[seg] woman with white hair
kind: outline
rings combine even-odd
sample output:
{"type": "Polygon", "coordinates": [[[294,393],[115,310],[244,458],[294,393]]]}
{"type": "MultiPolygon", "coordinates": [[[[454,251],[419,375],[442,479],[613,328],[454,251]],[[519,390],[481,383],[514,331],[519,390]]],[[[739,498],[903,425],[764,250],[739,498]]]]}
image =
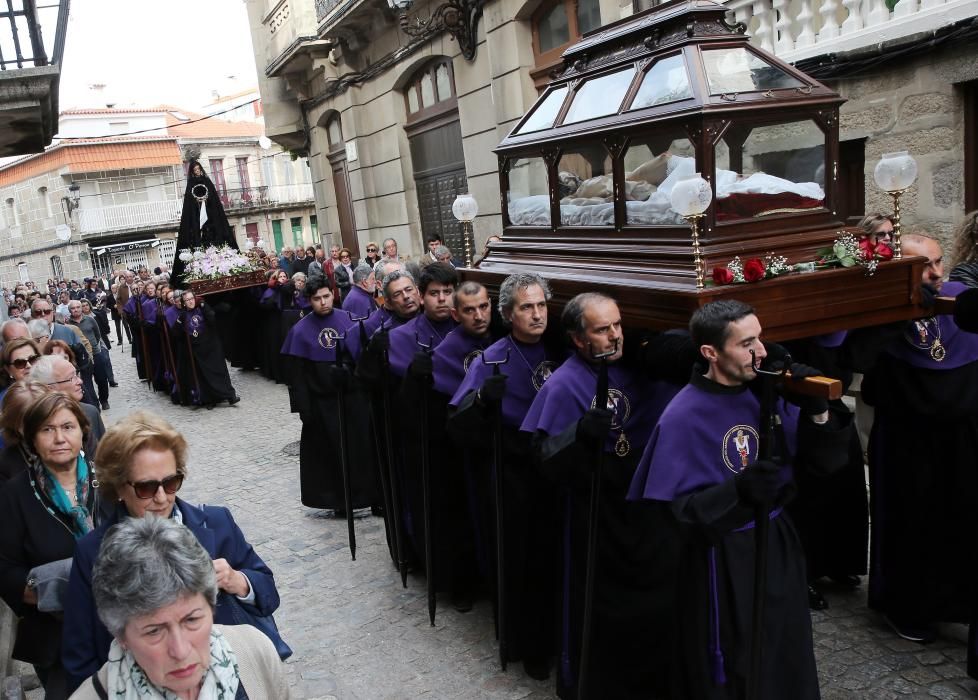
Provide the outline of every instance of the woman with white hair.
{"type": "Polygon", "coordinates": [[[282,664],[270,639],[249,625],[224,626],[214,624],[214,612],[218,591],[217,578],[209,555],[191,531],[171,518],[124,518],[105,535],[93,572],[92,587],[99,618],[113,636],[107,662],[70,697],[79,700],[99,699],[176,698],[183,700],[229,700],[243,698],[278,700],[290,697],[282,664]]]}

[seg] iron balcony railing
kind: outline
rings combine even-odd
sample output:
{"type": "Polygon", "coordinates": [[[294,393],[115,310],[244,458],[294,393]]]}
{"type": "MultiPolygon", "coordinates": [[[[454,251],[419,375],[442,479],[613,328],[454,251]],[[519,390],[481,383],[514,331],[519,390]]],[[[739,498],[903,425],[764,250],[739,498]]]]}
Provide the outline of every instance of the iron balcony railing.
{"type": "Polygon", "coordinates": [[[61,60],[67,27],[68,9],[68,0],[57,0],[43,7],[47,19],[53,19],[52,11],[57,9],[54,45],[51,49],[50,56],[43,40],[40,19],[36,0],[0,0],[0,70],[19,69],[59,64],[61,60]]]}

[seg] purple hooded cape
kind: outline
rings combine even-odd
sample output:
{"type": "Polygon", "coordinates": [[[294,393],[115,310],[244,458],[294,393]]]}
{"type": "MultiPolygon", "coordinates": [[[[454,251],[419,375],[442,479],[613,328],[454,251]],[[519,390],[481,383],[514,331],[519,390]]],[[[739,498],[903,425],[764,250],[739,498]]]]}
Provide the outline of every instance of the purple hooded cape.
{"type": "Polygon", "coordinates": [[[844,330],[838,332],[821,335],[816,337],[815,341],[820,347],[827,348],[836,348],[841,346],[845,340],[849,332],[844,330]]]}
{"type": "Polygon", "coordinates": [[[336,362],[337,352],[346,334],[354,325],[347,313],[339,309],[335,309],[330,313],[323,316],[313,313],[306,316],[291,328],[281,348],[281,354],[302,358],[317,362],[336,362]]]}
{"type": "Polygon", "coordinates": [[[175,307],[171,305],[164,306],[164,316],[169,327],[173,328],[181,312],[175,307]]]}
{"type": "Polygon", "coordinates": [[[281,296],[278,287],[266,288],[262,294],[260,301],[262,304],[270,301],[274,301],[277,308],[281,311],[281,296]]]}
{"type": "Polygon", "coordinates": [[[139,299],[136,295],[132,295],[126,303],[123,308],[123,313],[128,317],[135,317],[137,313],[136,308],[136,304],[140,303],[139,299]]]}
{"type": "Polygon", "coordinates": [[[389,355],[390,369],[393,374],[399,377],[404,377],[415,354],[422,349],[418,342],[431,346],[432,350],[438,347],[455,327],[455,322],[450,319],[439,322],[432,322],[422,313],[391,331],[389,355]]]}
{"type": "MultiPolygon", "coordinates": [[[[720,483],[731,478],[758,459],[760,401],[746,384],[736,388],[721,386],[704,377],[697,376],[675,396],[666,408],[655,427],[632,481],[628,496],[629,500],[647,499],[665,501],[720,483]]],[[[778,399],[777,410],[781,418],[788,450],[792,456],[795,452],[799,409],[778,399]]],[[[790,479],[790,469],[782,469],[785,480],[790,479]]]]}
{"type": "Polygon", "coordinates": [[[509,377],[502,403],[503,424],[518,430],[537,394],[561,362],[549,355],[543,341],[528,345],[515,340],[512,336],[508,335],[487,348],[481,357],[473,361],[461,384],[450,401],[450,406],[457,407],[470,392],[478,390],[485,379],[493,374],[493,367],[485,364],[482,360],[499,361],[509,357],[508,363],[500,365],[500,373],[509,377]]]}
{"type": "Polygon", "coordinates": [[[434,382],[434,390],[450,397],[454,395],[471,365],[493,341],[489,333],[481,337],[474,337],[466,333],[462,328],[458,327],[450,333],[438,347],[433,356],[434,382]]]}
{"type": "MultiPolygon", "coordinates": [[[[386,307],[381,307],[367,319],[363,323],[364,335],[368,341],[383,324],[387,329],[395,328],[407,322],[391,313],[386,307]]],[[[359,327],[360,323],[354,323],[357,327],[356,332],[351,334],[344,345],[354,361],[358,360],[363,349],[359,327]]]]}
{"type": "MultiPolygon", "coordinates": [[[[915,367],[936,370],[953,370],[978,360],[978,335],[960,330],[950,315],[940,315],[909,322],[903,336],[885,351],[915,367]],[[942,361],[935,360],[931,352],[935,340],[939,340],[944,352],[942,361]]],[[[969,287],[959,282],[945,282],[940,291],[941,296],[955,297],[969,287]]]]}
{"type": "Polygon", "coordinates": [[[376,308],[374,297],[357,285],[353,285],[348,292],[342,303],[343,310],[347,311],[352,317],[362,317],[371,315],[376,308]]]}
{"type": "Polygon", "coordinates": [[[158,307],[156,298],[151,298],[145,297],[141,302],[142,316],[142,320],[149,323],[155,323],[157,318],[157,311],[158,307]]]}
{"type": "MultiPolygon", "coordinates": [[[[612,453],[622,434],[635,451],[644,449],[655,424],[665,407],[681,388],[676,385],[651,381],[618,364],[611,364],[608,370],[608,409],[613,412],[612,427],[605,444],[605,452],[612,453]]],[[[587,410],[595,406],[596,396],[597,369],[586,362],[579,353],[574,353],[553,375],[540,390],[530,407],[520,429],[533,434],[540,432],[550,436],[558,435],[581,418],[587,410]]]]}

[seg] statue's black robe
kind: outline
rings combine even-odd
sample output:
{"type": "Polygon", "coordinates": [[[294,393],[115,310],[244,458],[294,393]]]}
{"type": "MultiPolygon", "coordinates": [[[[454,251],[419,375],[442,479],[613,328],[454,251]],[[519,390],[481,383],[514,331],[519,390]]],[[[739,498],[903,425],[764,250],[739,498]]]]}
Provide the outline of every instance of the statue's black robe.
{"type": "Polygon", "coordinates": [[[172,285],[182,286],[186,266],[179,256],[180,251],[213,245],[218,247],[226,245],[238,250],[238,245],[232,232],[219,194],[209,177],[205,174],[198,177],[191,174],[195,166],[199,165],[198,161],[192,160],[189,164],[187,185],[185,192],[177,241],[177,251],[172,268],[170,280],[172,285]],[[207,219],[202,230],[200,224],[200,205],[192,192],[196,185],[203,185],[208,192],[204,203],[207,213],[207,219]]]}

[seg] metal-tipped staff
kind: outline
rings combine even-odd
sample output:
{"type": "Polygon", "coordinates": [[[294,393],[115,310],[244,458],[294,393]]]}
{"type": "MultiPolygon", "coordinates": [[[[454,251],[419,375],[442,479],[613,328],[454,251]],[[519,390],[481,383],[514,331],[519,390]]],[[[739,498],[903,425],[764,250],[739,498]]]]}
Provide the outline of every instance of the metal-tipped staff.
{"type": "MultiPolygon", "coordinates": [[[[387,458],[388,477],[391,488],[391,501],[397,557],[397,563],[402,582],[402,587],[407,588],[408,562],[403,530],[402,514],[397,471],[395,465],[391,411],[389,372],[390,365],[389,350],[385,349],[382,356],[383,362],[383,369],[381,374],[383,426],[384,430],[384,441],[387,458]]],[[[382,321],[378,332],[387,332],[386,321],[382,321]]]]}
{"type": "MultiPolygon", "coordinates": [[[[345,396],[346,390],[344,385],[340,384],[336,389],[337,407],[339,426],[340,452],[344,502],[348,531],[348,539],[352,560],[356,561],[356,539],[354,523],[350,467],[349,463],[347,425],[345,411],[345,396]]],[[[342,337],[336,340],[334,365],[339,369],[342,365],[342,337]]]]}
{"type": "Polygon", "coordinates": [[[139,322],[140,345],[142,349],[143,365],[144,372],[146,376],[147,386],[152,390],[153,373],[151,360],[149,356],[148,340],[146,336],[146,329],[144,323],[144,318],[142,304],[138,296],[137,296],[135,305],[139,322]]]}
{"type": "MultiPolygon", "coordinates": [[[[757,505],[755,512],[755,558],[752,627],[750,654],[750,674],[748,680],[748,700],[761,700],[764,612],[767,576],[769,519],[770,503],[757,505]]],[[[775,381],[784,380],[791,363],[790,354],[784,357],[782,371],[762,370],[753,350],[751,349],[752,367],[763,383],[760,407],[760,436],[758,458],[762,460],[779,460],[776,429],[780,421],[775,404],[775,381]]]]}
{"type": "MultiPolygon", "coordinates": [[[[425,381],[422,385],[422,394],[420,403],[422,487],[425,559],[428,612],[431,626],[434,626],[435,619],[436,605],[431,524],[431,498],[430,465],[428,446],[428,402],[431,385],[425,381]]],[[[434,346],[434,337],[430,336],[428,344],[423,344],[416,332],[415,337],[417,346],[430,355],[434,346]]]]}
{"type": "MultiPolygon", "coordinates": [[[[494,407],[492,426],[492,456],[495,475],[494,491],[495,499],[496,536],[496,635],[499,642],[499,658],[501,667],[505,672],[507,665],[505,578],[505,570],[504,471],[502,445],[502,404],[498,401],[494,407]]],[[[487,360],[484,355],[482,361],[484,365],[492,367],[492,376],[500,375],[500,366],[508,363],[510,356],[509,348],[502,360],[494,361],[487,360]]]]}
{"type": "Polygon", "coordinates": [[[158,316],[162,319],[163,339],[163,344],[165,351],[165,356],[169,365],[172,378],[178,397],[182,397],[182,393],[179,381],[177,368],[169,333],[169,328],[166,317],[164,313],[164,306],[162,301],[157,299],[158,316]]]}
{"type": "MultiPolygon", "coordinates": [[[[377,424],[377,412],[374,408],[370,413],[372,422],[378,469],[384,505],[384,515],[385,535],[392,560],[397,566],[398,560],[396,537],[394,533],[393,510],[391,500],[390,484],[388,479],[389,475],[385,463],[382,442],[386,436],[377,439],[382,427],[377,424]]],[[[358,323],[360,347],[365,348],[368,343],[368,339],[364,323],[369,317],[369,313],[365,316],[351,317],[353,321],[358,323]]]]}
{"type": "MultiPolygon", "coordinates": [[[[598,553],[598,538],[605,435],[595,446],[594,465],[591,475],[588,544],[586,566],[585,595],[580,662],[578,677],[578,698],[588,698],[587,684],[593,622],[593,611],[595,591],[595,576],[598,553]]],[[[607,359],[618,352],[619,342],[617,339],[613,348],[607,352],[597,353],[591,352],[591,359],[599,362],[595,396],[595,408],[606,409],[608,401],[608,368],[607,359]]]]}

